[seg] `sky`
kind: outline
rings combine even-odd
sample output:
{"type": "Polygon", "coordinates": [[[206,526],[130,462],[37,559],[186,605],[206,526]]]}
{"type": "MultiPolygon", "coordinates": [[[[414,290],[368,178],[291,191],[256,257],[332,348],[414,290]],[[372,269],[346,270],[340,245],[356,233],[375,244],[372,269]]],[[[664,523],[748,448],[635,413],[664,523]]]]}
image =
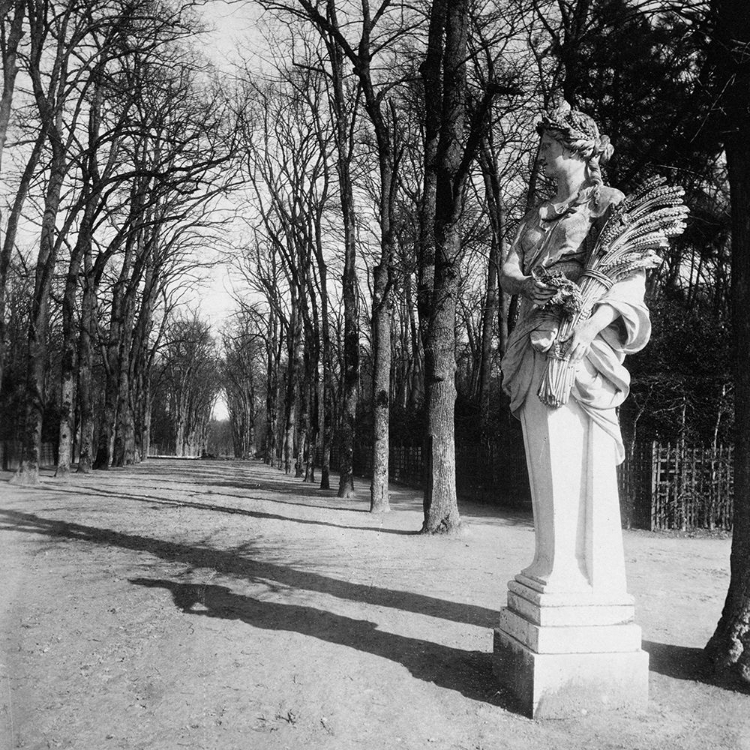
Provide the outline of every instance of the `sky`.
{"type": "Polygon", "coordinates": [[[228,66],[229,61],[233,58],[235,49],[239,46],[251,49],[256,48],[262,40],[257,29],[257,24],[260,13],[258,6],[248,0],[213,0],[203,9],[203,15],[206,22],[214,27],[214,32],[207,38],[206,53],[219,66],[228,66]]]}
{"type": "MultiPolygon", "coordinates": [[[[259,50],[262,46],[257,26],[257,20],[260,14],[258,7],[255,3],[243,0],[210,0],[202,10],[205,22],[214,29],[203,37],[204,51],[207,56],[218,68],[231,71],[232,60],[236,58],[238,48],[253,51],[259,50]]],[[[233,285],[229,268],[222,264],[211,269],[206,283],[198,286],[195,302],[190,304],[197,306],[202,317],[209,321],[217,334],[223,322],[236,307],[233,297],[233,285]]]]}
{"type": "MultiPolygon", "coordinates": [[[[218,68],[231,69],[231,61],[235,58],[237,48],[257,49],[259,35],[257,29],[258,8],[252,2],[232,2],[224,0],[214,0],[204,8],[204,18],[215,30],[206,37],[205,53],[218,68]]],[[[210,272],[209,282],[198,291],[201,316],[211,323],[215,333],[218,333],[222,324],[235,308],[236,304],[232,296],[233,288],[230,272],[226,265],[216,265],[210,272]]],[[[225,421],[228,417],[227,403],[222,393],[213,407],[213,418],[225,421]]]]}

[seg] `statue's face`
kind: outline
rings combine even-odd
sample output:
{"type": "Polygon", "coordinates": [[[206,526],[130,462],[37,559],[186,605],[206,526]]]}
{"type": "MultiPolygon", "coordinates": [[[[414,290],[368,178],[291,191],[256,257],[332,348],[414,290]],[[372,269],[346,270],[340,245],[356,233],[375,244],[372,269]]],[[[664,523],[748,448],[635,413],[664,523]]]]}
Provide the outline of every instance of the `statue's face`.
{"type": "Polygon", "coordinates": [[[551,136],[546,133],[542,135],[539,157],[539,164],[547,177],[557,179],[560,175],[580,168],[581,158],[576,154],[574,154],[561,143],[551,136]]]}

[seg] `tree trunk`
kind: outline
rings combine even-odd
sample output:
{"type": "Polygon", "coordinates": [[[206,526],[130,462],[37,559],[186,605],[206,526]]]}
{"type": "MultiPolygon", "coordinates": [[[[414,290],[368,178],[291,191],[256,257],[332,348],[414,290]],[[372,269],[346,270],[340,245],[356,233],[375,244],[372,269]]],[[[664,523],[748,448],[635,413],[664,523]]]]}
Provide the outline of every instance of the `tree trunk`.
{"type": "Polygon", "coordinates": [[[277,414],[279,393],[278,386],[278,374],[279,368],[278,353],[278,318],[274,310],[269,310],[268,333],[266,339],[266,367],[267,381],[266,404],[266,426],[265,463],[273,466],[277,459],[277,414]]]}
{"type": "Polygon", "coordinates": [[[431,7],[427,54],[420,68],[423,83],[425,104],[424,169],[422,203],[420,207],[420,226],[417,265],[417,306],[423,347],[426,343],[431,311],[435,266],[435,223],[437,180],[437,164],[443,101],[442,79],[441,72],[444,53],[444,36],[447,8],[447,0],[434,0],[431,7]]]}
{"type": "MultiPolygon", "coordinates": [[[[17,50],[21,38],[25,3],[21,0],[15,0],[14,16],[8,31],[2,53],[3,86],[0,98],[0,175],[3,153],[9,124],[16,77],[18,70],[16,62],[17,50]]],[[[14,245],[9,245],[7,254],[1,240],[0,242],[0,392],[1,394],[4,372],[5,348],[5,291],[7,280],[7,271],[10,259],[10,251],[14,245]]],[[[8,6],[5,12],[9,14],[12,7],[8,6]]],[[[4,27],[6,18],[1,18],[4,27]]],[[[0,224],[2,220],[2,212],[0,212],[0,224]]]]}
{"type": "Polygon", "coordinates": [[[747,95],[750,85],[750,56],[747,51],[750,40],[750,20],[744,0],[716,0],[714,4],[719,24],[715,43],[719,73],[718,84],[724,88],[725,144],[730,187],[732,239],[732,313],[735,342],[735,444],[733,537],[730,561],[730,583],[722,614],[715,632],[706,647],[707,654],[719,674],[735,675],[745,683],[750,683],[750,317],[747,312],[750,301],[750,112],[747,95]]]}
{"type": "Polygon", "coordinates": [[[16,246],[16,239],[24,205],[42,153],[48,130],[43,126],[38,134],[33,148],[23,172],[8,218],[5,229],[5,234],[0,245],[0,392],[1,392],[5,369],[6,349],[6,323],[5,319],[6,309],[6,295],[8,272],[13,251],[16,246]]]}
{"type": "MultiPolygon", "coordinates": [[[[150,323],[150,313],[151,297],[155,288],[155,269],[151,259],[153,252],[159,241],[159,229],[157,223],[147,237],[144,228],[137,232],[133,244],[136,257],[132,272],[126,279],[121,321],[119,325],[119,339],[116,418],[115,425],[115,449],[111,462],[117,467],[131,465],[135,462],[135,435],[136,365],[140,346],[144,345],[150,323]],[[137,328],[135,324],[138,292],[141,292],[141,313],[137,328]],[[142,292],[140,286],[142,279],[144,283],[142,292]]],[[[152,209],[150,218],[155,221],[156,210],[152,209]]],[[[145,198],[141,197],[140,204],[145,203],[145,198]]]]}
{"type": "Polygon", "coordinates": [[[65,166],[61,143],[56,143],[45,199],[45,207],[40,236],[40,245],[36,268],[34,296],[32,300],[29,328],[26,394],[26,410],[21,464],[12,481],[16,484],[34,484],[38,482],[38,478],[45,399],[44,388],[47,363],[47,332],[49,320],[49,297],[56,261],[55,225],[65,173],[65,166]]]}
{"type": "Polygon", "coordinates": [[[444,236],[438,238],[432,309],[425,352],[426,377],[428,473],[424,493],[424,514],[423,533],[447,533],[455,531],[461,525],[456,495],[454,417],[456,393],[455,382],[456,361],[455,356],[455,329],[457,282],[457,270],[446,257],[454,257],[459,248],[460,240],[457,227],[452,226],[444,236]]]}
{"type": "Polygon", "coordinates": [[[490,387],[492,367],[492,343],[495,318],[497,318],[500,345],[498,354],[503,355],[507,336],[507,327],[503,325],[503,296],[499,283],[499,273],[503,259],[504,225],[504,211],[494,157],[486,137],[479,158],[482,171],[491,230],[491,242],[487,273],[487,288],[482,322],[481,345],[481,359],[478,400],[480,408],[483,436],[489,433],[490,403],[490,387]]]}
{"type": "Polygon", "coordinates": [[[112,465],[119,467],[130,465],[134,462],[135,429],[133,399],[133,369],[132,352],[134,309],[135,300],[134,295],[136,281],[131,279],[125,305],[123,320],[120,329],[119,351],[118,355],[117,398],[115,429],[115,447],[112,457],[112,465]]]}
{"type": "MultiPolygon", "coordinates": [[[[104,410],[100,431],[99,442],[94,469],[107,469],[113,464],[115,453],[115,441],[119,402],[121,397],[121,389],[122,357],[128,358],[129,349],[123,350],[123,336],[127,337],[129,342],[132,331],[124,332],[128,319],[128,289],[132,281],[131,276],[133,270],[138,239],[132,231],[126,236],[123,262],[114,288],[111,306],[110,323],[104,356],[105,374],[106,372],[104,410]]],[[[141,192],[141,178],[132,185],[130,196],[131,203],[129,224],[132,227],[143,199],[141,192]]],[[[119,237],[113,241],[119,243],[119,237]]]]}
{"type": "Polygon", "coordinates": [[[283,457],[285,474],[290,474],[293,462],[295,445],[298,398],[298,351],[301,344],[301,316],[298,307],[298,300],[293,292],[292,311],[289,329],[287,373],[285,408],[283,457]]]}
{"type": "Polygon", "coordinates": [[[310,449],[310,385],[312,376],[311,368],[312,355],[310,349],[311,343],[308,339],[305,343],[301,362],[298,366],[297,370],[302,377],[298,385],[299,399],[298,450],[295,468],[295,477],[306,479],[305,467],[307,454],[310,449]]]}
{"type": "Polygon", "coordinates": [[[75,320],[74,321],[79,274],[90,225],[85,214],[80,228],[78,240],[72,251],[67,274],[63,300],[63,346],[61,367],[60,412],[58,459],[55,476],[63,478],[69,475],[71,467],[76,401],[77,346],[75,320]]]}
{"type": "MultiPolygon", "coordinates": [[[[445,46],[442,57],[443,85],[443,104],[440,116],[440,137],[436,156],[435,227],[435,256],[434,279],[425,349],[425,379],[427,410],[427,442],[429,474],[425,483],[423,533],[450,533],[459,529],[460,521],[456,496],[454,418],[456,392],[455,385],[455,330],[457,279],[461,253],[460,218],[462,213],[466,172],[462,171],[466,84],[465,62],[466,58],[468,11],[468,0],[458,0],[447,4],[441,12],[445,14],[445,46]]],[[[445,1],[435,0],[434,7],[445,1]]]]}
{"type": "Polygon", "coordinates": [[[150,454],[150,440],[152,409],[152,392],[151,388],[150,377],[147,376],[144,384],[142,396],[142,418],[140,426],[141,428],[141,456],[142,460],[147,460],[150,454]]]}
{"type": "MultiPolygon", "coordinates": [[[[3,84],[2,93],[0,97],[0,175],[4,149],[10,118],[13,98],[18,67],[16,63],[17,51],[22,35],[25,4],[23,0],[14,0],[13,5],[13,18],[8,28],[2,55],[3,84]]],[[[4,374],[5,350],[5,293],[7,281],[7,272],[10,260],[10,254],[15,243],[15,236],[7,244],[0,241],[0,392],[1,394],[4,374]]],[[[0,223],[3,215],[0,211],[0,223]]],[[[4,26],[6,19],[1,19],[4,26]]],[[[10,6],[6,11],[10,14],[10,6]]]]}
{"type": "Polygon", "coordinates": [[[408,278],[405,292],[409,331],[410,351],[410,377],[408,398],[406,407],[408,412],[417,413],[422,407],[424,399],[424,364],[423,343],[419,331],[419,325],[413,302],[413,297],[411,279],[408,278]]]}
{"type": "Polygon", "coordinates": [[[105,390],[103,418],[101,422],[97,453],[93,468],[99,470],[109,469],[113,460],[119,386],[120,360],[120,339],[124,316],[125,288],[132,263],[132,242],[128,242],[120,274],[114,289],[111,311],[108,338],[104,354],[105,374],[105,390]]]}
{"type": "Polygon", "coordinates": [[[328,350],[328,365],[324,367],[324,376],[321,381],[320,387],[322,447],[321,476],[320,489],[330,490],[330,464],[333,435],[333,409],[332,405],[333,393],[331,381],[331,356],[329,343],[328,350]]]}
{"type": "MultiPolygon", "coordinates": [[[[375,44],[372,37],[374,25],[380,16],[380,11],[373,16],[368,2],[362,4],[362,34],[355,51],[346,40],[338,25],[333,0],[326,5],[326,16],[322,15],[316,4],[308,0],[299,0],[307,16],[325,38],[337,46],[353,66],[360,83],[366,111],[372,123],[376,139],[380,178],[379,195],[379,220],[381,235],[381,257],[373,272],[373,310],[372,314],[374,373],[373,385],[374,403],[373,445],[372,449],[373,467],[370,508],[372,512],[383,512],[389,509],[388,489],[389,415],[391,349],[390,334],[392,311],[391,268],[394,253],[393,224],[398,165],[394,145],[395,139],[388,122],[389,115],[395,131],[396,108],[385,95],[387,90],[378,91],[374,85],[371,64],[375,44]]],[[[387,2],[381,6],[381,12],[387,8],[387,2]]]]}
{"type": "MultiPolygon", "coordinates": [[[[351,146],[350,133],[351,117],[347,115],[346,101],[343,86],[343,55],[338,45],[331,40],[328,45],[332,71],[332,101],[336,124],[336,163],[343,222],[344,242],[344,265],[342,281],[344,328],[342,380],[342,406],[340,440],[338,498],[348,498],[354,495],[353,464],[360,375],[359,312],[359,298],[356,271],[356,224],[351,169],[351,146]]],[[[326,450],[330,453],[330,442],[325,436],[332,428],[327,417],[324,427],[324,463],[326,450]]],[[[337,26],[334,0],[328,0],[329,19],[337,26]]],[[[324,476],[322,481],[326,481],[327,470],[324,466],[324,476]]],[[[326,347],[324,338],[324,358],[331,355],[325,353],[326,347]]],[[[330,389],[325,378],[324,390],[330,389]]],[[[327,405],[329,399],[323,398],[327,405]]]]}
{"type": "MultiPolygon", "coordinates": [[[[736,673],[744,681],[750,683],[750,318],[746,312],[750,303],[750,157],[749,140],[743,140],[739,145],[727,143],[727,159],[730,179],[732,224],[732,257],[733,327],[735,339],[735,422],[734,513],[732,547],[730,561],[730,583],[721,617],[716,629],[706,648],[708,655],[718,671],[736,673]]],[[[750,128],[748,128],[746,138],[750,138],[750,128]]]]}
{"type": "MultiPolygon", "coordinates": [[[[25,15],[25,0],[13,0],[9,4],[13,9],[13,17],[10,24],[7,28],[2,53],[2,66],[3,86],[0,98],[0,170],[9,125],[16,78],[18,70],[16,62],[18,48],[23,32],[23,23],[25,15]]],[[[5,27],[5,19],[3,18],[2,22],[5,27]]],[[[10,6],[6,12],[10,13],[10,6]]]]}
{"type": "Polygon", "coordinates": [[[78,391],[81,425],[81,438],[78,467],[78,473],[90,473],[93,467],[94,455],[94,434],[95,426],[93,400],[93,341],[96,334],[95,299],[96,291],[93,271],[90,260],[91,247],[87,247],[84,258],[85,274],[81,310],[81,325],[78,344],[78,391]]]}
{"type": "Polygon", "coordinates": [[[371,512],[386,512],[390,511],[388,486],[389,480],[389,434],[390,412],[391,336],[392,303],[390,287],[390,257],[384,249],[383,258],[374,270],[372,329],[373,349],[373,471],[370,508],[371,512]]]}
{"type": "Polygon", "coordinates": [[[368,98],[368,110],[375,126],[379,149],[381,257],[373,272],[372,327],[373,374],[373,431],[372,452],[373,474],[371,485],[370,511],[383,513],[390,511],[389,496],[389,445],[392,348],[391,341],[393,308],[392,271],[395,250],[393,223],[397,182],[397,172],[390,144],[391,138],[381,112],[375,108],[371,92],[368,98]]]}
{"type": "Polygon", "coordinates": [[[150,372],[153,360],[149,344],[149,336],[152,330],[154,309],[160,286],[159,271],[156,264],[149,262],[146,269],[137,320],[134,330],[132,349],[132,392],[133,436],[132,457],[135,464],[148,456],[148,438],[144,439],[144,435],[148,429],[147,422],[151,419],[147,407],[149,400],[147,392],[150,378],[150,372]]]}
{"type": "Polygon", "coordinates": [[[308,392],[308,401],[309,421],[304,477],[304,482],[315,482],[315,466],[317,458],[318,441],[320,437],[319,402],[320,381],[318,371],[317,356],[305,382],[304,386],[308,392]]]}

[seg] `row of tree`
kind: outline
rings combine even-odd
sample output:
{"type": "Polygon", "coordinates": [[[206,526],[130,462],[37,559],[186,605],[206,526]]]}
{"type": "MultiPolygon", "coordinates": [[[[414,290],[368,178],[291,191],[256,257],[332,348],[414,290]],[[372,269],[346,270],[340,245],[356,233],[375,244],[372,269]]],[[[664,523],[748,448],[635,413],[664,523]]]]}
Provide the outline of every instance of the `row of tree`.
{"type": "Polygon", "coordinates": [[[228,166],[233,149],[223,92],[210,80],[203,61],[189,50],[197,25],[185,3],[172,6],[148,0],[108,0],[57,2],[18,1],[2,3],[3,104],[7,107],[3,121],[4,232],[0,254],[0,371],[5,415],[11,415],[24,444],[18,481],[36,481],[41,435],[57,433],[60,475],[69,472],[74,439],[78,439],[79,471],[131,463],[148,452],[152,367],[169,313],[184,290],[185,277],[207,261],[200,256],[225,218],[216,208],[232,179],[228,166]],[[8,335],[21,325],[27,329],[25,339],[8,335]]]}
{"type": "Polygon", "coordinates": [[[633,362],[634,397],[622,414],[627,439],[662,437],[704,442],[725,440],[732,429],[732,386],[728,371],[729,309],[728,238],[726,169],[717,140],[696,115],[713,107],[701,77],[706,53],[707,6],[675,12],[668,4],[641,4],[622,0],[480,3],[369,4],[293,2],[262,2],[274,43],[264,62],[266,76],[238,70],[239,136],[246,145],[242,174],[253,191],[246,213],[249,236],[237,259],[264,327],[255,332],[268,342],[266,392],[264,434],[268,436],[268,460],[278,452],[288,470],[294,457],[319,440],[323,457],[329,454],[327,417],[342,448],[341,496],[350,491],[352,424],[372,449],[372,510],[387,509],[388,439],[421,441],[429,452],[424,531],[452,530],[460,523],[455,500],[454,438],[488,442],[516,438],[500,388],[499,361],[513,316],[513,301],[502,297],[497,270],[521,216],[548,188],[535,166],[534,119],[560,90],[576,105],[593,114],[619,147],[608,174],[610,181],[626,190],[657,170],[686,186],[695,219],[650,285],[657,327],[654,347],[633,362]],[[704,357],[707,342],[720,354],[704,357]],[[356,407],[356,382],[364,384],[356,407]]]}

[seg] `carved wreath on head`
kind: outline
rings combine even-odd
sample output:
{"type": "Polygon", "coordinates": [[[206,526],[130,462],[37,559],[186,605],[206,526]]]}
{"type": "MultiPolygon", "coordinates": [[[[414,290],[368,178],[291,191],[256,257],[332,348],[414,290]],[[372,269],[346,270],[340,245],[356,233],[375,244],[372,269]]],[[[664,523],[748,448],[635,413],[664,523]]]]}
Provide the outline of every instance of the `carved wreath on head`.
{"type": "Polygon", "coordinates": [[[610,148],[610,141],[607,135],[601,135],[595,121],[588,115],[580,111],[573,109],[567,101],[563,100],[554,109],[543,113],[541,119],[537,125],[537,132],[542,134],[546,131],[556,131],[562,136],[562,140],[573,150],[580,153],[586,158],[604,153],[610,148]]]}

